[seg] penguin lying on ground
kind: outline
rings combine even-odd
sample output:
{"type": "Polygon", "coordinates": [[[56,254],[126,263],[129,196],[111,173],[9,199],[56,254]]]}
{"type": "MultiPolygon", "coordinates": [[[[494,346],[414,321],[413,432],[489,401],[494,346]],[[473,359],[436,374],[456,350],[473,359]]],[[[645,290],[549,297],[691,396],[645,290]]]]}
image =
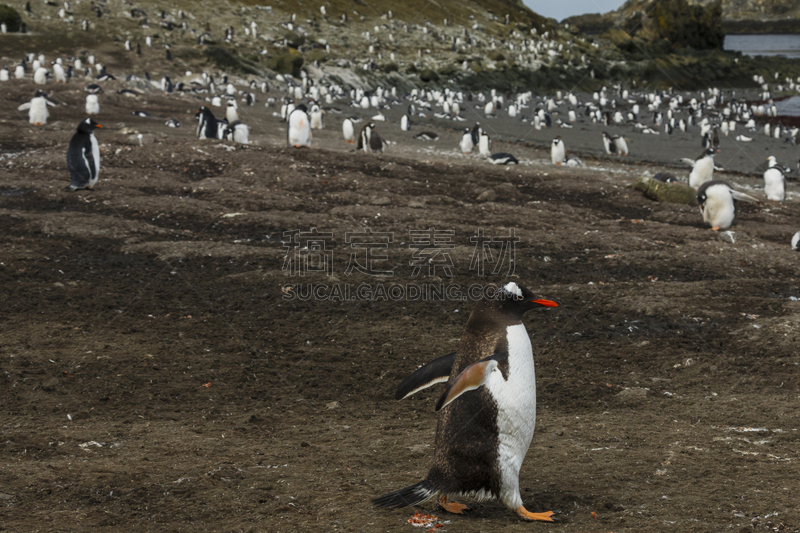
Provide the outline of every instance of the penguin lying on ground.
{"type": "Polygon", "coordinates": [[[439,135],[433,132],[429,132],[425,131],[427,132],[421,132],[417,134],[414,135],[413,138],[422,140],[431,141],[435,141],[439,139],[439,135]]]}
{"type": "Polygon", "coordinates": [[[413,485],[374,499],[372,503],[382,508],[399,508],[422,503],[437,495],[439,504],[446,511],[460,514],[468,507],[448,500],[456,496],[470,496],[481,500],[497,498],[525,520],[553,521],[552,512],[531,513],[524,508],[519,489],[519,472],[534,433],[536,405],[535,373],[532,345],[521,319],[528,310],[541,307],[558,307],[558,302],[544,298],[513,282],[497,287],[494,294],[478,302],[467,322],[456,352],[443,356],[420,368],[403,381],[397,389],[396,399],[401,399],[436,383],[448,382],[434,409],[440,412],[435,441],[434,463],[425,479],[413,485]]]}
{"type": "Polygon", "coordinates": [[[666,183],[678,183],[677,177],[673,174],[668,172],[663,172],[661,173],[657,173],[653,178],[658,181],[666,183]]]}
{"type": "Polygon", "coordinates": [[[73,136],[69,144],[67,152],[67,166],[70,173],[71,183],[67,188],[68,192],[80,189],[87,189],[92,190],[98,180],[100,167],[100,154],[98,142],[93,133],[96,128],[102,128],[99,124],[90,117],[78,123],[77,131],[73,136]]]}
{"type": "Polygon", "coordinates": [[[507,153],[496,153],[489,156],[489,162],[496,165],[519,164],[518,160],[511,154],[507,153]]]}
{"type": "Polygon", "coordinates": [[[746,194],[733,190],[728,182],[721,180],[713,180],[702,183],[697,192],[697,198],[704,222],[710,224],[713,230],[726,229],[730,227],[735,217],[736,204],[734,200],[746,201],[756,203],[756,199],[746,194]]]}

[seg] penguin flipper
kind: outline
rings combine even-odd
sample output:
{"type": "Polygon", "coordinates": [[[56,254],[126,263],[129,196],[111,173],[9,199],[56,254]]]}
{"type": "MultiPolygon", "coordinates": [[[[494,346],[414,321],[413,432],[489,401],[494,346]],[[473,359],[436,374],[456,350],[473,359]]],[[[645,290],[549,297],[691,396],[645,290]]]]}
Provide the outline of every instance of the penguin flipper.
{"type": "Polygon", "coordinates": [[[476,389],[484,385],[493,371],[498,368],[500,362],[507,362],[508,356],[507,350],[502,350],[498,349],[494,354],[465,368],[443,392],[436,404],[435,409],[437,412],[466,392],[476,389]]]}
{"type": "Polygon", "coordinates": [[[452,352],[444,356],[440,357],[421,367],[410,375],[398,386],[395,397],[396,400],[401,400],[419,391],[435,384],[447,382],[456,356],[456,352],[452,352]]]}
{"type": "Polygon", "coordinates": [[[732,197],[736,200],[754,203],[758,203],[758,200],[755,198],[739,191],[731,190],[732,197]]]}
{"type": "Polygon", "coordinates": [[[695,161],[691,159],[687,158],[681,158],[681,161],[693,167],[695,163],[695,161]]]}
{"type": "Polygon", "coordinates": [[[31,105],[31,102],[26,102],[18,107],[18,111],[22,111],[30,109],[31,105]]]}

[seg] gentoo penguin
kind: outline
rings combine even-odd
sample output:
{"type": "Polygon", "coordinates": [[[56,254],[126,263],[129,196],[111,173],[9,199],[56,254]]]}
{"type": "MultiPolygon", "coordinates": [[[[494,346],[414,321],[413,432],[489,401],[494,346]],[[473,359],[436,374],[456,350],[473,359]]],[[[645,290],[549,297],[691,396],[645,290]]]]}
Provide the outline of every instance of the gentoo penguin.
{"type": "Polygon", "coordinates": [[[784,171],[782,166],[776,164],[769,167],[764,173],[764,191],[768,200],[779,201],[781,202],[785,200],[786,196],[784,171]]]}
{"type": "Polygon", "coordinates": [[[288,146],[301,147],[310,147],[310,144],[312,136],[310,126],[310,121],[307,112],[307,108],[303,103],[295,107],[288,116],[287,139],[288,146]]]}
{"type": "Polygon", "coordinates": [[[310,126],[312,129],[316,129],[320,130],[323,129],[323,112],[318,104],[314,103],[311,107],[309,116],[310,122],[310,126]]]}
{"type": "Polygon", "coordinates": [[[791,250],[796,251],[800,251],[800,231],[797,231],[799,232],[795,233],[791,241],[791,250]]]}
{"type": "Polygon", "coordinates": [[[677,177],[673,174],[668,172],[664,172],[658,173],[652,179],[666,183],[678,183],[677,177]]]}
{"type": "Polygon", "coordinates": [[[498,165],[519,164],[518,160],[511,154],[507,153],[497,153],[489,156],[489,162],[493,164],[498,165]]]}
{"type": "Polygon", "coordinates": [[[237,109],[237,104],[235,99],[228,99],[225,117],[229,123],[233,123],[239,120],[237,109]]]}
{"type": "Polygon", "coordinates": [[[93,133],[95,129],[102,127],[90,117],[78,123],[77,131],[70,141],[67,153],[67,165],[70,173],[71,183],[67,188],[68,192],[80,189],[92,189],[97,182],[100,168],[100,154],[98,142],[93,133]]]}
{"type": "Polygon", "coordinates": [[[86,98],[85,108],[86,114],[90,115],[99,114],[100,110],[98,96],[94,94],[88,94],[86,98]]]}
{"type": "Polygon", "coordinates": [[[10,77],[10,73],[9,69],[5,66],[3,66],[3,67],[0,71],[0,81],[9,81],[10,77]]]}
{"type": "Polygon", "coordinates": [[[54,106],[56,105],[47,98],[48,95],[43,90],[37,90],[31,101],[21,105],[18,109],[20,111],[29,110],[29,123],[35,125],[42,125],[46,124],[49,113],[46,106],[54,106]]]}
{"type": "Polygon", "coordinates": [[[618,135],[610,136],[607,132],[603,132],[603,141],[607,154],[611,154],[628,155],[628,150],[627,143],[623,137],[618,135]]]}
{"type": "Polygon", "coordinates": [[[730,227],[735,217],[736,206],[734,200],[757,202],[755,198],[733,190],[725,180],[711,180],[701,184],[697,192],[697,198],[704,221],[712,226],[712,230],[726,229],[730,227]]]}
{"type": "Polygon", "coordinates": [[[459,143],[459,148],[463,154],[471,154],[474,146],[472,132],[468,127],[463,134],[459,143]]]}
{"type": "Polygon", "coordinates": [[[224,136],[227,140],[242,144],[249,144],[249,135],[250,127],[240,121],[227,126],[224,136]]]}
{"type": "Polygon", "coordinates": [[[165,122],[166,127],[167,126],[173,128],[180,128],[182,123],[176,119],[172,118],[165,122]]]}
{"type": "Polygon", "coordinates": [[[357,149],[362,150],[365,152],[382,152],[384,147],[382,138],[375,129],[375,124],[371,122],[363,127],[360,133],[357,149]]]}
{"type": "Polygon", "coordinates": [[[131,113],[133,116],[137,116],[141,118],[149,118],[153,115],[145,111],[141,110],[136,110],[131,113]]]}
{"type": "Polygon", "coordinates": [[[422,140],[431,141],[435,141],[439,139],[439,135],[434,132],[425,131],[414,135],[413,138],[422,140]]]}
{"type": "Polygon", "coordinates": [[[714,161],[713,158],[718,151],[712,148],[703,151],[703,154],[694,161],[684,158],[683,161],[693,165],[692,171],[689,176],[689,185],[696,189],[704,183],[713,180],[714,161]]]}
{"type": "Polygon", "coordinates": [[[553,521],[552,512],[531,513],[525,509],[519,491],[519,472],[534,433],[536,413],[536,392],[533,350],[528,334],[521,320],[525,312],[534,308],[559,306],[558,302],[537,295],[513,282],[498,287],[477,304],[469,318],[461,336],[457,351],[439,358],[418,369],[399,385],[395,398],[401,399],[436,383],[448,382],[434,409],[440,412],[436,433],[433,465],[425,479],[413,485],[374,499],[372,503],[381,508],[399,508],[422,503],[437,495],[440,506],[447,511],[459,514],[468,507],[448,500],[457,496],[475,497],[479,500],[498,498],[523,519],[553,521]]]}
{"type": "Polygon", "coordinates": [[[206,106],[201,106],[195,116],[199,122],[197,131],[198,139],[214,139],[218,138],[218,127],[217,120],[211,111],[206,106]]]}
{"type": "Polygon", "coordinates": [[[42,85],[46,83],[49,72],[46,68],[42,67],[38,67],[40,68],[35,69],[34,76],[34,83],[42,85]]]}
{"type": "Polygon", "coordinates": [[[352,120],[348,118],[345,118],[342,125],[342,130],[344,139],[347,144],[353,144],[355,135],[354,130],[354,125],[352,120]]]}
{"type": "Polygon", "coordinates": [[[491,140],[486,132],[481,131],[479,139],[479,155],[483,157],[487,157],[491,156],[491,140]]]}
{"type": "Polygon", "coordinates": [[[472,139],[473,145],[478,145],[479,143],[480,135],[483,131],[481,127],[479,122],[476,122],[471,131],[472,135],[472,139]]]}
{"type": "Polygon", "coordinates": [[[402,115],[400,123],[401,131],[409,131],[410,127],[410,123],[409,120],[408,115],[402,115]]]}
{"type": "Polygon", "coordinates": [[[561,165],[565,158],[565,146],[563,141],[560,136],[556,136],[552,141],[551,150],[551,160],[554,165],[561,165]]]}

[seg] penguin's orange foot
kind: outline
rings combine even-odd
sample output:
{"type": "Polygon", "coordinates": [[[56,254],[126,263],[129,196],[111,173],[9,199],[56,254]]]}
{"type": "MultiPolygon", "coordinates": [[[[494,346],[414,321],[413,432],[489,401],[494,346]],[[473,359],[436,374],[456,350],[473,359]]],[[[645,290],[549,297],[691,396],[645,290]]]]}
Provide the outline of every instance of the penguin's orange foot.
{"type": "Polygon", "coordinates": [[[711,228],[713,232],[714,231],[719,231],[720,229],[720,227],[719,226],[715,226],[711,228]]]}
{"type": "Polygon", "coordinates": [[[468,506],[454,502],[448,502],[447,497],[445,496],[440,496],[438,502],[441,507],[446,511],[455,514],[463,514],[463,511],[470,510],[468,506]]]}
{"type": "Polygon", "coordinates": [[[532,513],[526,510],[523,505],[516,509],[518,516],[525,520],[534,521],[543,521],[554,522],[555,520],[553,517],[554,512],[550,511],[541,513],[532,513]]]}

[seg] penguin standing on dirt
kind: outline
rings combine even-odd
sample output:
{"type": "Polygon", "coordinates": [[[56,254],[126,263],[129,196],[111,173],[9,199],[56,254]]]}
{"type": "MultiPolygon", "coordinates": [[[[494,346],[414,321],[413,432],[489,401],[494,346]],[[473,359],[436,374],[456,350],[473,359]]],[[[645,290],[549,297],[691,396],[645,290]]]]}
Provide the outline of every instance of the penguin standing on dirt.
{"type": "Polygon", "coordinates": [[[308,109],[303,103],[295,107],[289,114],[287,118],[288,125],[287,130],[287,142],[289,146],[300,147],[310,147],[311,140],[312,136],[310,126],[310,121],[307,113],[308,109]]]}
{"type": "Polygon", "coordinates": [[[797,231],[799,232],[795,233],[791,241],[791,250],[794,251],[800,251],[800,231],[797,231]]]}
{"type": "Polygon", "coordinates": [[[218,121],[211,111],[205,106],[201,106],[195,115],[199,122],[197,131],[198,139],[218,139],[218,121]]]}
{"type": "Polygon", "coordinates": [[[401,399],[433,384],[447,381],[448,385],[435,406],[440,412],[435,441],[434,463],[425,479],[413,485],[374,499],[372,503],[382,508],[399,508],[422,503],[437,495],[439,504],[445,511],[460,514],[468,507],[449,501],[449,497],[466,496],[482,500],[497,498],[525,520],[553,521],[552,512],[531,513],[524,508],[519,489],[519,472],[534,433],[536,406],[536,393],[533,351],[528,334],[521,320],[524,313],[534,308],[559,306],[558,302],[539,296],[513,282],[495,288],[494,294],[479,301],[468,320],[456,352],[443,356],[420,368],[403,381],[398,388],[396,398],[401,399]]]}
{"type": "Polygon", "coordinates": [[[627,143],[623,137],[618,135],[610,136],[607,132],[603,132],[603,141],[607,154],[611,154],[628,155],[628,150],[627,143]]]}
{"type": "Polygon", "coordinates": [[[384,146],[383,140],[375,129],[375,123],[371,122],[363,127],[360,134],[357,149],[362,150],[367,153],[372,152],[383,152],[384,146]]]}
{"type": "Polygon", "coordinates": [[[479,139],[479,155],[483,157],[491,157],[491,140],[486,132],[481,131],[479,139]]]}
{"type": "Polygon", "coordinates": [[[410,129],[410,123],[408,115],[406,114],[401,117],[400,128],[401,126],[401,131],[409,131],[410,129]]]}
{"type": "Polygon", "coordinates": [[[67,166],[70,173],[71,183],[67,188],[68,192],[83,189],[92,190],[98,180],[100,167],[100,154],[98,142],[93,133],[96,128],[103,127],[91,118],[87,118],[79,123],[78,127],[69,144],[67,152],[67,166]]]}
{"type": "Polygon", "coordinates": [[[47,95],[44,91],[40,89],[35,94],[31,101],[21,105],[18,109],[20,111],[29,110],[29,123],[35,125],[45,125],[49,116],[47,106],[55,106],[56,104],[47,99],[47,95]]]}
{"type": "Polygon", "coordinates": [[[757,203],[756,199],[750,196],[732,189],[729,183],[723,180],[713,180],[702,183],[697,192],[697,198],[704,222],[712,225],[712,230],[716,231],[729,228],[735,217],[736,205],[734,200],[738,200],[757,203]]]}
{"type": "Polygon", "coordinates": [[[459,148],[463,154],[471,154],[474,146],[473,137],[473,133],[468,127],[463,134],[461,139],[459,143],[459,148]]]}
{"type": "Polygon", "coordinates": [[[352,120],[348,118],[345,118],[342,125],[342,130],[344,139],[347,144],[353,144],[355,136],[354,129],[354,125],[352,120]]]}
{"type": "Polygon", "coordinates": [[[718,152],[713,148],[708,148],[694,161],[684,157],[683,161],[692,165],[692,170],[689,176],[689,185],[697,190],[703,183],[713,180],[714,162],[713,156],[718,152]]]}
{"type": "Polygon", "coordinates": [[[566,155],[565,150],[565,146],[563,141],[560,136],[556,136],[552,141],[551,150],[551,160],[554,165],[561,165],[564,160],[566,155]]]}
{"type": "MultiPolygon", "coordinates": [[[[776,164],[771,164],[769,168],[765,171],[763,176],[764,180],[764,191],[768,200],[778,201],[780,202],[784,201],[786,197],[785,182],[784,167],[776,164]]],[[[774,162],[774,156],[771,156],[773,160],[774,162]]]]}

